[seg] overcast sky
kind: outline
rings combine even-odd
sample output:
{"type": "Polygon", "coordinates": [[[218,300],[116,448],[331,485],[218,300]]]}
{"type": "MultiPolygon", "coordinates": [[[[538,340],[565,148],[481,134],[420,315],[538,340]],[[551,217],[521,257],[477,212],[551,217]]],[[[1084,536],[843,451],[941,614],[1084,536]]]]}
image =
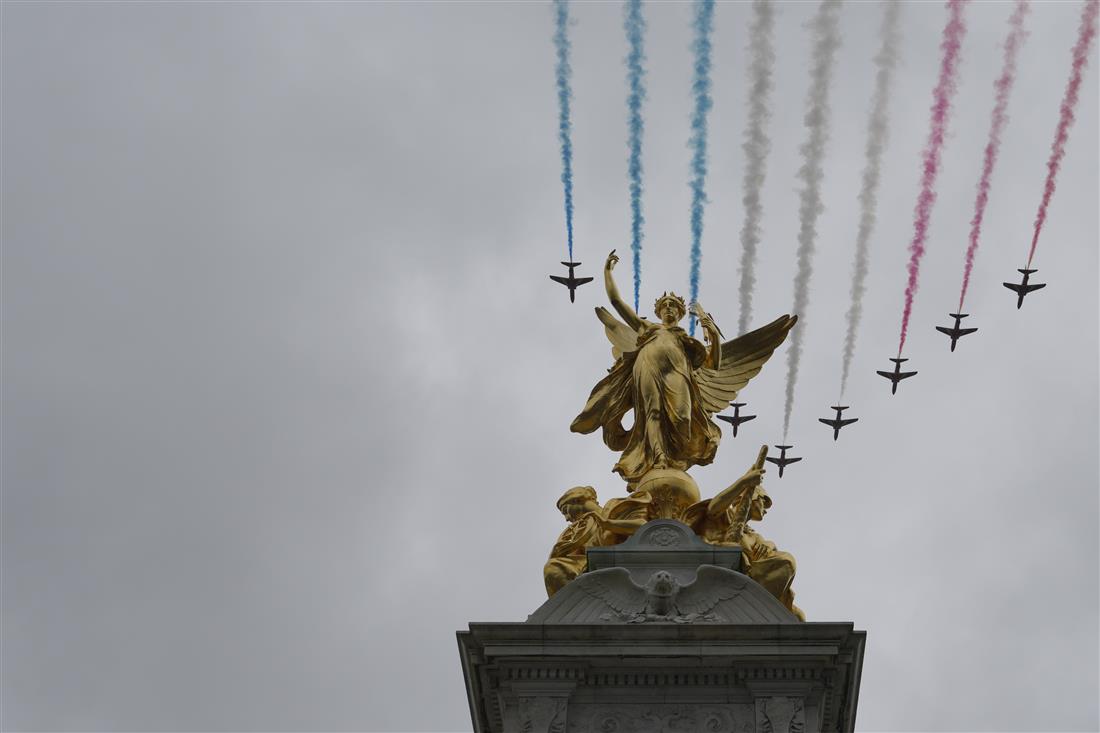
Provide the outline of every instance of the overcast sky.
{"type": "MultiPolygon", "coordinates": [[[[566,487],[591,483],[604,499],[624,493],[602,440],[567,430],[612,356],[591,308],[606,302],[598,283],[580,288],[575,305],[548,277],[565,257],[551,11],[547,4],[4,3],[2,9],[3,270],[2,721],[7,730],[470,730],[454,633],[471,621],[522,620],[545,599],[540,569],[563,523],[553,504],[566,487]]],[[[835,441],[818,419],[836,402],[880,5],[852,2],[843,7],[816,258],[790,438],[804,461],[765,481],[776,505],[758,530],[798,557],[797,600],[811,621],[850,621],[869,632],[857,725],[863,730],[1097,730],[1098,717],[1098,73],[1095,47],[1036,265],[1046,286],[1019,309],[1002,283],[1024,265],[1080,14],[1080,3],[1035,3],[967,306],[975,333],[950,353],[938,326],[956,306],[969,224],[1011,3],[972,3],[940,183],[906,355],[918,373],[893,395],[875,373],[896,353],[909,237],[945,12],[940,3],[907,3],[865,310],[846,402],[859,420],[835,441]]],[[[576,257],[591,276],[614,246],[624,293],[630,280],[622,6],[610,3],[574,7],[576,257]]],[[[691,5],[648,5],[643,306],[667,288],[688,294],[691,5]]],[[[715,10],[713,111],[700,299],[729,336],[736,327],[749,5],[720,4],[715,10]]],[[[792,309],[799,162],[813,4],[782,3],[776,23],[777,66],[754,321],[760,325],[792,309]]],[[[761,443],[781,442],[785,361],[782,352],[741,395],[758,418],[724,440],[714,465],[693,471],[705,494],[716,492],[747,469],[761,443]]]]}

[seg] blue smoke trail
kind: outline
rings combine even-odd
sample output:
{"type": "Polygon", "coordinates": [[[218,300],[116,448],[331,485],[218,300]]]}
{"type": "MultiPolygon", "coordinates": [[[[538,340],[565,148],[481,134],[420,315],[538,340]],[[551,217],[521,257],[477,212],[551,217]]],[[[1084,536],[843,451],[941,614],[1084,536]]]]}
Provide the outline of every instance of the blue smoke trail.
{"type": "Polygon", "coordinates": [[[572,95],[570,84],[571,69],[569,62],[570,43],[566,33],[569,20],[567,0],[554,0],[556,23],[554,42],[557,54],[556,77],[559,107],[559,137],[561,146],[562,168],[561,180],[563,185],[569,261],[573,262],[573,189],[570,102],[572,95]]]}
{"type": "MultiPolygon", "coordinates": [[[[707,168],[707,114],[713,104],[710,95],[711,40],[714,0],[697,0],[695,7],[693,50],[695,54],[694,75],[692,88],[695,99],[695,107],[691,122],[692,134],[689,143],[693,150],[691,166],[692,176],[690,183],[692,192],[691,215],[691,232],[692,236],[690,286],[690,302],[697,302],[699,283],[699,273],[701,262],[701,240],[703,228],[703,211],[706,200],[705,183],[707,168]]],[[[694,336],[696,321],[692,314],[689,320],[689,333],[694,336]]]]}
{"type": "Polygon", "coordinates": [[[630,179],[631,223],[634,285],[634,310],[639,310],[639,304],[643,216],[641,199],[642,187],[642,171],[641,148],[644,125],[641,113],[642,103],[646,95],[643,78],[644,74],[643,62],[645,58],[643,45],[645,24],[642,14],[641,0],[628,0],[625,6],[624,26],[630,49],[627,59],[629,93],[627,103],[629,114],[629,159],[628,170],[630,179]]]}

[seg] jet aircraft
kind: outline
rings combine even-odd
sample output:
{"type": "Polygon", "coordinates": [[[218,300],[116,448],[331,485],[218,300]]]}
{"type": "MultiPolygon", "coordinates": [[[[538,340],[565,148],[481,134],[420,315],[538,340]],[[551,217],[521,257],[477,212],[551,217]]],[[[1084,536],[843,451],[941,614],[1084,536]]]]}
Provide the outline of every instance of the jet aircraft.
{"type": "Polygon", "coordinates": [[[568,276],[561,276],[549,275],[550,279],[566,286],[569,290],[570,301],[575,303],[575,289],[579,286],[592,281],[593,277],[584,277],[578,278],[574,276],[574,268],[580,266],[581,262],[567,262],[563,261],[561,264],[567,266],[569,270],[568,276]]]}
{"type": "Polygon", "coordinates": [[[734,408],[734,415],[730,416],[726,415],[715,415],[719,419],[731,423],[733,435],[736,438],[739,425],[743,423],[756,418],[756,415],[740,415],[739,409],[748,403],[730,403],[730,406],[734,408]]]}
{"type": "Polygon", "coordinates": [[[950,349],[952,352],[955,350],[957,339],[965,335],[976,332],[978,328],[961,328],[960,323],[961,319],[966,317],[970,314],[958,313],[953,313],[948,315],[956,320],[953,327],[942,326],[936,326],[935,329],[949,336],[951,340],[950,349]]]}
{"type": "Polygon", "coordinates": [[[839,432],[842,427],[846,426],[858,421],[858,418],[842,419],[841,414],[843,410],[849,409],[849,406],[833,406],[829,409],[837,410],[835,418],[819,418],[819,421],[833,428],[835,442],[838,438],[839,432]]]}
{"type": "Polygon", "coordinates": [[[1028,284],[1030,275],[1036,273],[1037,269],[1017,269],[1023,276],[1022,280],[1020,284],[1004,282],[1003,285],[1007,288],[1014,291],[1018,294],[1018,299],[1017,308],[1020,309],[1026,294],[1045,287],[1045,283],[1028,284]]]}
{"type": "Polygon", "coordinates": [[[902,362],[908,361],[908,358],[892,358],[889,360],[895,362],[894,372],[882,371],[877,371],[878,374],[892,381],[892,394],[896,394],[897,385],[900,380],[916,375],[917,371],[907,372],[900,372],[902,362]]]}
{"type": "Polygon", "coordinates": [[[801,461],[803,457],[786,457],[786,450],[794,447],[790,445],[775,445],[782,452],[778,458],[768,456],[766,460],[775,464],[778,466],[778,476],[782,478],[785,466],[795,462],[801,461]]]}

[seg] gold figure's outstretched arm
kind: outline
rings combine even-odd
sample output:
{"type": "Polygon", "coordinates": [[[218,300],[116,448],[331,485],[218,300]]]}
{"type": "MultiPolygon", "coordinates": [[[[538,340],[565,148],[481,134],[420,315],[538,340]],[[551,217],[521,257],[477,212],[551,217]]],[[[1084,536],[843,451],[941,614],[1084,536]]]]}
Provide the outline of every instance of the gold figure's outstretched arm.
{"type": "Polygon", "coordinates": [[[737,517],[740,522],[748,521],[748,505],[754,489],[761,483],[765,470],[763,466],[769,449],[764,444],[759,451],[756,462],[743,476],[713,498],[708,506],[707,512],[708,516],[713,517],[719,516],[728,510],[735,502],[743,505],[742,517],[737,517]]]}
{"type": "Polygon", "coordinates": [[[612,270],[619,259],[614,250],[612,250],[605,263],[604,273],[605,287],[610,303],[633,331],[638,331],[642,326],[642,321],[636,312],[621,297],[615,284],[612,274],[612,270]]]}
{"type": "Polygon", "coordinates": [[[710,314],[705,311],[699,303],[695,302],[693,306],[696,316],[704,332],[704,336],[707,344],[707,353],[706,360],[703,366],[716,370],[721,368],[722,350],[721,333],[710,314]]]}
{"type": "Polygon", "coordinates": [[[615,534],[626,536],[632,535],[648,521],[644,518],[628,519],[608,519],[600,517],[596,520],[604,529],[615,534]]]}

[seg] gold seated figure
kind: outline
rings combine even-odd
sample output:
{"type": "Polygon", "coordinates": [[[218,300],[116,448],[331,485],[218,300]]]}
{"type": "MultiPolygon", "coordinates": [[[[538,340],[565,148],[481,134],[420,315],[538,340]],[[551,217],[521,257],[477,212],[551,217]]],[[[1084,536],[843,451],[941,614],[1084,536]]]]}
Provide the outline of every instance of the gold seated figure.
{"type": "Polygon", "coordinates": [[[700,501],[698,487],[685,472],[672,469],[655,469],[638,481],[630,497],[611,499],[605,508],[598,503],[595,490],[588,486],[571,488],[558,501],[558,507],[570,524],[560,535],[543,569],[547,595],[551,596],[587,569],[587,548],[619,544],[652,519],[664,518],[682,521],[707,543],[722,546],[736,546],[742,549],[740,570],[762,586],[802,621],[805,615],[794,603],[794,593],[791,587],[796,571],[796,560],[748,526],[748,521],[761,521],[773,502],[762,486],[763,464],[767,451],[763,446],[756,463],[740,478],[713,498],[700,501]]]}

